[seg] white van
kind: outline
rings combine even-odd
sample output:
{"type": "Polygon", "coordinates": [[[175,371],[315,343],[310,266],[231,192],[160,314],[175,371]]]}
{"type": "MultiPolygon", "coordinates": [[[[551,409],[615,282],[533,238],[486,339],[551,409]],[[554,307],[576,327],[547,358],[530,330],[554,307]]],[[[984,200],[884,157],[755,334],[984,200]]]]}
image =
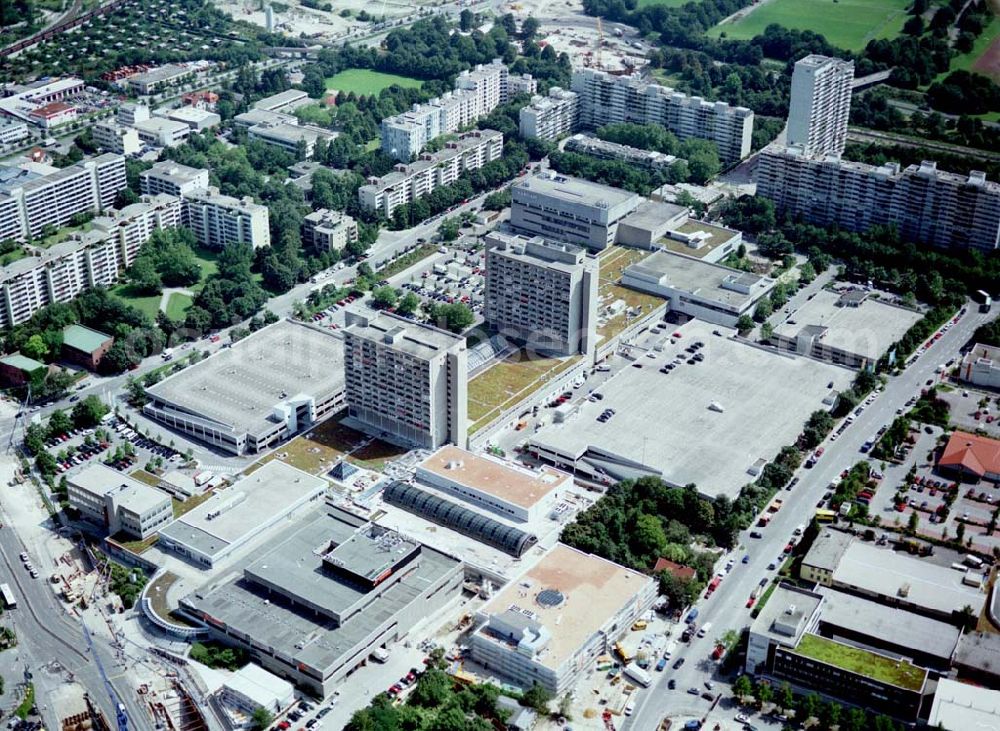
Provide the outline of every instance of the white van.
{"type": "Polygon", "coordinates": [[[712,623],[710,622],[705,624],[697,631],[697,637],[704,638],[708,634],[712,627],[712,623]]]}

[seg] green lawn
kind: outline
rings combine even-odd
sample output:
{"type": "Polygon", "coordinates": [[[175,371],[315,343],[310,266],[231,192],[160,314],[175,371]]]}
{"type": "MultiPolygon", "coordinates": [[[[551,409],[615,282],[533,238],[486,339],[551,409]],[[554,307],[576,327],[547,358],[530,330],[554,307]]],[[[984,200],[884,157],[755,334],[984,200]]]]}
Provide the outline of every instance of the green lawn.
{"type": "Polygon", "coordinates": [[[423,82],[413,78],[366,69],[347,69],[331,77],[326,77],[326,89],[334,89],[346,93],[353,92],[359,95],[373,95],[395,84],[405,88],[419,88],[423,82]]]}
{"type": "Polygon", "coordinates": [[[175,292],[170,295],[167,303],[166,314],[173,320],[183,320],[189,307],[190,307],[193,301],[193,297],[175,292]]]}
{"type": "Polygon", "coordinates": [[[906,8],[911,4],[910,0],[770,0],[735,22],[718,25],[708,31],[710,36],[719,37],[724,31],[728,38],[746,40],[762,34],[768,25],[776,23],[790,29],[811,30],[823,34],[830,43],[841,48],[857,51],[863,49],[871,39],[892,38],[899,34],[906,19],[906,8]]]}
{"type": "Polygon", "coordinates": [[[839,643],[808,633],[803,635],[795,650],[796,654],[814,659],[878,681],[892,684],[905,689],[920,690],[923,686],[927,672],[905,660],[897,661],[885,656],[839,643]]]}
{"type": "MultiPolygon", "coordinates": [[[[952,71],[960,70],[973,71],[972,67],[975,62],[989,47],[992,42],[1000,36],[1000,18],[992,16],[989,24],[975,41],[972,51],[957,56],[952,59],[949,72],[939,75],[938,79],[942,78],[952,71]]],[[[1000,83],[1000,68],[994,67],[990,75],[996,83],[1000,83]]],[[[974,71],[985,74],[986,69],[981,68],[974,71]]]]}
{"type": "Polygon", "coordinates": [[[114,287],[110,290],[113,295],[121,299],[146,314],[150,319],[154,319],[159,311],[159,305],[162,297],[158,294],[153,296],[147,296],[136,294],[133,287],[128,284],[123,284],[114,287]]]}
{"type": "Polygon", "coordinates": [[[24,258],[28,255],[24,248],[19,246],[12,251],[0,256],[0,266],[5,266],[18,260],[24,258]]]}
{"type": "Polygon", "coordinates": [[[217,261],[220,253],[221,252],[200,247],[195,247],[194,252],[197,260],[201,268],[201,281],[196,285],[189,288],[193,291],[200,291],[202,288],[206,279],[218,271],[217,261]]]}

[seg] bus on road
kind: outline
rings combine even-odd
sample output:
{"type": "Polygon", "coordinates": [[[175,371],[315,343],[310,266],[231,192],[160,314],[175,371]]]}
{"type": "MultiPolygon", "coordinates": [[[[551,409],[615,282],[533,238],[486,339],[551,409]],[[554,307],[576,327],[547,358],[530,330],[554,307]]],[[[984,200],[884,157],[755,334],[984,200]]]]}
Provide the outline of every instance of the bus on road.
{"type": "Polygon", "coordinates": [[[820,508],[816,510],[815,519],[820,523],[829,523],[835,521],[836,514],[834,511],[820,508]]]}
{"type": "Polygon", "coordinates": [[[975,299],[979,304],[979,312],[990,312],[992,304],[992,299],[990,295],[983,290],[977,290],[975,299]]]}
{"type": "Polygon", "coordinates": [[[16,608],[17,604],[13,592],[7,583],[2,583],[0,586],[0,597],[2,597],[5,607],[9,609],[16,608]]]}

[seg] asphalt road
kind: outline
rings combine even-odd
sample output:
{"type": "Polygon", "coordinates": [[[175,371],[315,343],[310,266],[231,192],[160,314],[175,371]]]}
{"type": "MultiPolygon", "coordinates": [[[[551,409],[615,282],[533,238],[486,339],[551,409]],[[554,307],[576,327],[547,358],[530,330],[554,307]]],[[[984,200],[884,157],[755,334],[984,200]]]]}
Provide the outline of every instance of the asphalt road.
{"type": "MultiPolygon", "coordinates": [[[[80,624],[69,619],[46,580],[53,567],[44,565],[37,557],[33,558],[41,576],[33,580],[21,563],[18,555],[26,549],[14,531],[4,527],[0,532],[0,573],[9,584],[18,601],[18,608],[10,611],[18,638],[21,657],[28,670],[37,678],[43,666],[56,662],[76,677],[112,723],[115,717],[114,707],[86,644],[80,624]]],[[[135,729],[151,728],[149,718],[136,702],[134,692],[123,678],[119,678],[113,650],[102,636],[93,635],[93,643],[135,729]]],[[[40,694],[38,700],[47,722],[55,728],[57,720],[44,705],[48,698],[40,694]]]]}
{"type": "Polygon", "coordinates": [[[716,665],[709,657],[714,641],[728,630],[740,631],[751,624],[750,610],[744,605],[761,578],[771,578],[775,573],[766,569],[768,563],[778,557],[797,526],[808,522],[832,479],[843,470],[864,457],[859,447],[882,426],[895,419],[897,409],[935,377],[935,368],[955,355],[971,337],[978,326],[992,318],[990,314],[980,314],[973,303],[964,317],[899,376],[890,378],[884,390],[834,442],[824,442],[825,453],[814,468],[798,470],[800,482],[791,492],[783,492],[784,506],[774,517],[759,540],[749,539],[747,530],[739,536],[739,547],[730,554],[736,564],[709,600],[699,599],[699,626],[712,622],[712,630],[707,638],[693,640],[689,646],[679,642],[676,657],[687,659],[682,669],[655,673],[655,685],[641,692],[634,714],[623,723],[622,729],[653,730],[665,715],[702,715],[709,709],[709,702],[684,692],[690,687],[703,689],[703,682],[711,680],[716,683],[715,692],[728,693],[728,688],[714,678],[716,665]],[[671,677],[676,680],[676,690],[669,691],[666,684],[671,677]],[[745,554],[752,556],[748,565],[740,562],[745,554]]]}

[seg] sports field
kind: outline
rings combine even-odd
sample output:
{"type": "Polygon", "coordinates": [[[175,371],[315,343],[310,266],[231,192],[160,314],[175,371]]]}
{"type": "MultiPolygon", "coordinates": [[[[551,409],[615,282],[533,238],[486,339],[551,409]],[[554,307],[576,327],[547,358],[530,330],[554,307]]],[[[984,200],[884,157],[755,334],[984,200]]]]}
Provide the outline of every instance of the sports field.
{"type": "Polygon", "coordinates": [[[422,81],[418,79],[366,69],[348,69],[326,79],[326,89],[335,89],[344,93],[354,92],[359,95],[374,95],[395,84],[405,88],[418,88],[422,85],[422,81]]]}
{"type": "Polygon", "coordinates": [[[743,40],[762,34],[769,24],[778,24],[790,29],[810,30],[823,34],[830,43],[843,49],[859,51],[872,39],[892,38],[899,34],[906,19],[906,8],[911,4],[910,0],[764,0],[761,4],[752,7],[750,11],[735,21],[718,25],[708,31],[710,36],[719,37],[724,31],[728,38],[743,40]]]}

